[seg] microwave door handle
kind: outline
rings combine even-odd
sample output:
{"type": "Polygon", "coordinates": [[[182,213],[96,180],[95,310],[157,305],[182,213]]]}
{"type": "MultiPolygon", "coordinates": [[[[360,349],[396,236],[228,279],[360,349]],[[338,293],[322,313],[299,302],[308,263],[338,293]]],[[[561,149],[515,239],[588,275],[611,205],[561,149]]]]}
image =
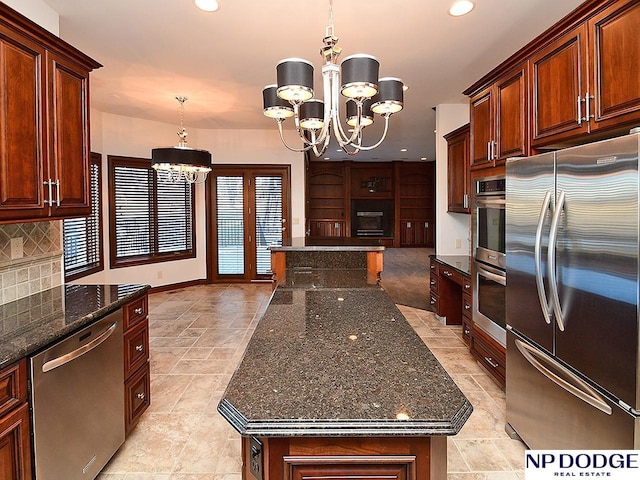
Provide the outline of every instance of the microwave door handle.
{"type": "Polygon", "coordinates": [[[556,321],[560,331],[565,331],[564,318],[560,302],[558,290],[556,268],[556,258],[557,236],[560,219],[565,202],[565,191],[560,191],[551,224],[549,235],[548,260],[548,271],[549,287],[553,306],[556,316],[556,321]]]}
{"type": "Polygon", "coordinates": [[[577,376],[567,369],[544,355],[533,347],[525,343],[521,339],[516,339],[515,344],[520,352],[528,362],[542,374],[551,381],[568,392],[590,405],[608,415],[612,415],[612,408],[599,394],[577,376]]]}
{"type": "Polygon", "coordinates": [[[503,286],[506,286],[506,277],[503,275],[495,273],[491,271],[477,263],[476,264],[476,268],[478,273],[484,277],[496,282],[503,286]]]}
{"type": "Polygon", "coordinates": [[[545,218],[551,203],[552,191],[548,190],[544,198],[537,225],[534,247],[534,256],[535,274],[538,296],[544,318],[547,324],[551,324],[551,316],[553,311],[553,307],[550,299],[548,299],[546,293],[543,281],[542,268],[542,232],[545,218]]]}

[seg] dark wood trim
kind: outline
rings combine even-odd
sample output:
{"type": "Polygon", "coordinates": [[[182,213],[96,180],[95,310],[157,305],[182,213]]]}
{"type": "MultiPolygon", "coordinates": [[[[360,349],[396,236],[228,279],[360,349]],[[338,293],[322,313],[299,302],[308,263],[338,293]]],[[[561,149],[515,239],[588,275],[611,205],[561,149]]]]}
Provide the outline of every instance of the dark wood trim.
{"type": "Polygon", "coordinates": [[[165,285],[153,287],[149,288],[149,293],[156,293],[170,291],[189,287],[193,286],[202,285],[209,283],[207,279],[200,279],[196,280],[192,280],[165,285]]]}
{"type": "Polygon", "coordinates": [[[521,63],[525,61],[534,53],[556,37],[568,31],[578,23],[586,20],[617,0],[588,0],[571,12],[511,56],[465,90],[463,92],[464,95],[473,96],[480,91],[489,86],[498,78],[515,68],[521,63]]]}

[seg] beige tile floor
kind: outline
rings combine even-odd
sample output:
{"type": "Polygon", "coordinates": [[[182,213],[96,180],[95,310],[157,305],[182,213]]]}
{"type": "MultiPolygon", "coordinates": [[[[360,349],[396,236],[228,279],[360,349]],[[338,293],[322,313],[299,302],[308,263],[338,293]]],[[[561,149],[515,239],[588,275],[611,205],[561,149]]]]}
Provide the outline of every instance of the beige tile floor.
{"type": "MultiPolygon", "coordinates": [[[[151,294],[149,300],[152,404],[135,429],[98,478],[102,480],[240,480],[240,437],[216,411],[217,404],[270,297],[271,287],[267,284],[198,286],[167,292],[151,294]]],[[[510,438],[504,432],[505,416],[505,394],[472,358],[459,337],[460,328],[442,326],[431,312],[400,306],[402,312],[473,404],[474,412],[458,435],[448,439],[448,480],[523,480],[524,445],[510,438]]]]}

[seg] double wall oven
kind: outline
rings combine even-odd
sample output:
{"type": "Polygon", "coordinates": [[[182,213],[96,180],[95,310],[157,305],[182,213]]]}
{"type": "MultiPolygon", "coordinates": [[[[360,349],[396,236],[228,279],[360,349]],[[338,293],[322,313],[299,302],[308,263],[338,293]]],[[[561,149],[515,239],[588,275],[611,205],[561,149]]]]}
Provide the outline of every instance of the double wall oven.
{"type": "Polygon", "coordinates": [[[504,175],[477,179],[475,185],[475,192],[473,234],[473,254],[474,258],[472,272],[474,276],[473,301],[474,308],[473,317],[474,323],[502,345],[506,346],[506,310],[505,305],[506,283],[505,228],[505,209],[506,183],[504,175]]]}

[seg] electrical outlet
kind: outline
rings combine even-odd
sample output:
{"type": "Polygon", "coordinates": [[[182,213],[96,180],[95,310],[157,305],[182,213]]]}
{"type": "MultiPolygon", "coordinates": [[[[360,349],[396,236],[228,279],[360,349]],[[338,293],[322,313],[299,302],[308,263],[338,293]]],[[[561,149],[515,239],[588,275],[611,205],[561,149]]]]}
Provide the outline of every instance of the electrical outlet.
{"type": "Polygon", "coordinates": [[[11,239],[11,259],[16,259],[23,258],[24,255],[23,250],[23,237],[17,237],[11,239]]]}
{"type": "Polygon", "coordinates": [[[461,239],[457,238],[456,240],[455,238],[455,247],[456,249],[460,249],[461,247],[461,239]]]}

